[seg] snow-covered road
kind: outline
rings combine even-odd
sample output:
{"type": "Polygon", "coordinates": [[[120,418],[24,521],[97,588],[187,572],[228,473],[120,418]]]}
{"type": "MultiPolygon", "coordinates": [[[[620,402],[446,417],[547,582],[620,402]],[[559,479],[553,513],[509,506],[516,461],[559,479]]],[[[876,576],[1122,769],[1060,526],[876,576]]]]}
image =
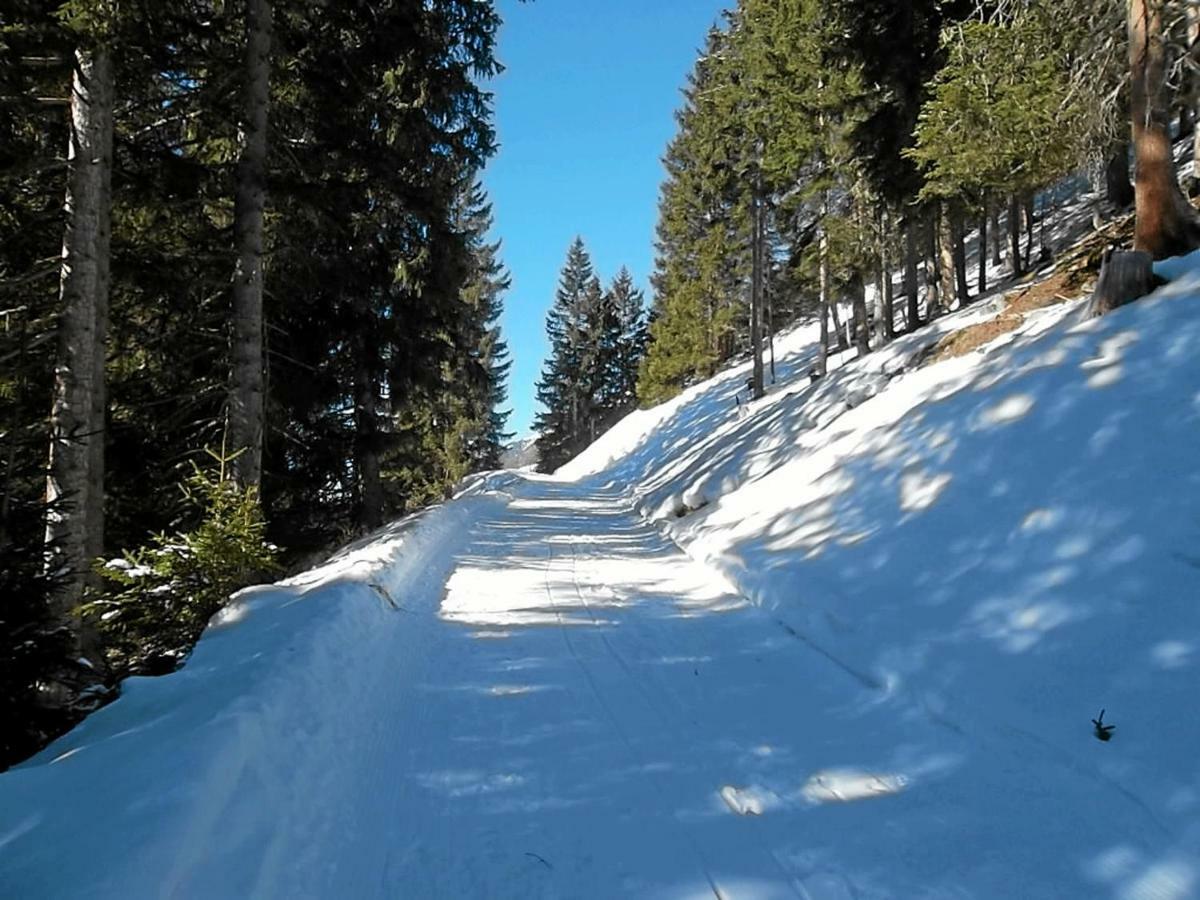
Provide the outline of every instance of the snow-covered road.
{"type": "Polygon", "coordinates": [[[340,581],[286,601],[270,590],[235,608],[227,634],[210,631],[185,671],[168,679],[133,680],[124,698],[0,783],[0,894],[7,897],[447,897],[806,896],[841,897],[837,877],[808,854],[800,816],[816,801],[897,791],[904,783],[883,773],[830,773],[813,781],[797,758],[818,706],[851,702],[861,688],[647,525],[615,492],[510,476],[502,490],[465,497],[431,514],[433,536],[407,547],[405,573],[363,584],[340,581]],[[288,611],[336,603],[319,616],[288,611]]]}
{"type": "Polygon", "coordinates": [[[752,886],[754,896],[796,896],[788,845],[754,813],[799,799],[772,795],[754,785],[787,782],[791,753],[809,726],[796,695],[820,690],[809,654],[775,622],[747,605],[638,518],[619,497],[549,482],[527,482],[510,502],[477,522],[447,586],[438,617],[431,621],[413,694],[392,712],[406,761],[402,803],[395,813],[394,864],[386,874],[417,896],[735,896],[752,886]]]}

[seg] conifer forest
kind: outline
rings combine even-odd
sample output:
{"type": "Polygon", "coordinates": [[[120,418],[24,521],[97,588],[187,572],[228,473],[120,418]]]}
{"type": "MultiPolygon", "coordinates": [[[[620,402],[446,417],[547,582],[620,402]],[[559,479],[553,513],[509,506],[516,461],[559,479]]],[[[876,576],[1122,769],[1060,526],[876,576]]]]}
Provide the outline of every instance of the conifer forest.
{"type": "MultiPolygon", "coordinates": [[[[469,476],[498,469],[511,442],[509,370],[520,348],[499,327],[513,285],[483,174],[499,147],[490,84],[502,71],[499,6],[489,0],[0,0],[0,769],[19,763],[120,694],[124,678],[170,674],[183,667],[206,625],[236,591],[301,572],[348,544],[451,497],[469,476]]],[[[1196,171],[1200,171],[1200,92],[1200,2],[1192,0],[732,0],[697,46],[662,157],[653,268],[644,285],[628,267],[598,271],[582,210],[549,306],[531,437],[540,474],[558,471],[631,414],[665,403],[736,364],[750,367],[730,405],[740,415],[777,383],[776,341],[791,328],[812,323],[815,342],[803,386],[831,378],[835,357],[872,355],[1056,261],[1047,226],[1064,194],[1088,195],[1097,314],[1153,289],[1152,263],[1200,248],[1196,171]]],[[[535,17],[583,0],[535,0],[526,11],[535,17]]],[[[670,515],[680,519],[710,503],[684,495],[670,515]]]]}

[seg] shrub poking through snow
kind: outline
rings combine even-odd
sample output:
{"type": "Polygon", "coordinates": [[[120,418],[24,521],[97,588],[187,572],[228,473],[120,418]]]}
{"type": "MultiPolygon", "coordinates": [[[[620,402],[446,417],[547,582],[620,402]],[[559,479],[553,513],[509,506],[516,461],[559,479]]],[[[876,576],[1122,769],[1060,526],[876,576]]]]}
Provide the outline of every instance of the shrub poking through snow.
{"type": "Polygon", "coordinates": [[[1094,727],[1094,733],[1097,738],[1102,741],[1109,741],[1116,726],[1109,724],[1104,724],[1103,719],[1105,711],[1103,708],[1098,717],[1092,720],[1094,727]]]}
{"type": "Polygon", "coordinates": [[[118,674],[156,674],[174,670],[187,655],[212,615],[239,589],[262,581],[277,569],[276,548],[265,540],[265,524],[256,488],[240,489],[228,474],[230,458],[208,451],[218,465],[214,471],[195,466],[181,488],[195,511],[198,525],[186,532],[156,535],[148,545],[106,562],[97,560],[97,570],[106,583],[108,590],[82,607],[103,635],[110,663],[118,674]]]}

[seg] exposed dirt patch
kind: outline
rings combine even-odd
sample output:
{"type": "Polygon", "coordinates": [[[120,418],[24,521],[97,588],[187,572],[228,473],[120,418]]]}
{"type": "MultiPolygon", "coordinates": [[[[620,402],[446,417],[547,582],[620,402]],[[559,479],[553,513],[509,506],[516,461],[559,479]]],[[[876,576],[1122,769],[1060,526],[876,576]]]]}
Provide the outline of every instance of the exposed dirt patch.
{"type": "Polygon", "coordinates": [[[1023,314],[1010,313],[1006,311],[991,320],[967,327],[944,337],[922,363],[926,365],[964,355],[988,343],[1003,334],[1013,331],[1020,325],[1024,318],[1023,314]]]}
{"type": "Polygon", "coordinates": [[[1115,244],[1127,244],[1132,240],[1133,216],[1126,215],[1093,232],[1065,251],[1049,277],[1015,289],[1004,297],[1005,307],[995,318],[960,330],[944,337],[919,364],[924,365],[964,355],[1019,327],[1030,312],[1079,298],[1092,288],[1098,275],[1105,250],[1115,244]]]}

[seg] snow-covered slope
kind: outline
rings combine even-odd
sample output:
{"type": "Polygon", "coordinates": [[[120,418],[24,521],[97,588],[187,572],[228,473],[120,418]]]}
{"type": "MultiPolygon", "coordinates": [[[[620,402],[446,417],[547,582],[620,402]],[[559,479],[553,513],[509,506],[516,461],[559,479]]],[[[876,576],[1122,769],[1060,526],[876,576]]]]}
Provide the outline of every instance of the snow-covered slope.
{"type": "MultiPolygon", "coordinates": [[[[563,469],[563,477],[625,486],[647,516],[696,557],[715,567],[838,670],[864,687],[863,708],[890,707],[895,718],[887,732],[862,734],[852,708],[837,727],[852,759],[910,774],[928,798],[928,815],[894,823],[924,833],[925,851],[966,855],[995,876],[963,883],[964,896],[1032,896],[1065,873],[1027,867],[1034,847],[1049,847],[1080,878],[1076,888],[1050,896],[1083,896],[1090,883],[1099,894],[1135,898],[1200,896],[1200,720],[1194,709],[1200,642],[1200,276],[1194,257],[1157,267],[1176,281],[1149,298],[1100,320],[1083,321],[1077,304],[1033,314],[1019,331],[967,356],[908,371],[931,337],[914,334],[809,388],[793,375],[807,368],[811,335],[797,334],[783,356],[786,381],[745,416],[732,401],[747,372],[737,368],[657,409],[638,414],[563,469]],[[1097,741],[1090,720],[1102,709],[1117,728],[1112,742],[1097,741]],[[944,743],[912,739],[921,721],[942,726],[944,743]]],[[[820,843],[858,870],[896,836],[859,822],[820,843]]],[[[953,316],[941,328],[965,324],[953,316]]]]}
{"type": "Polygon", "coordinates": [[[1161,270],[1177,280],[1151,297],[1100,320],[1082,322],[1071,304],[1041,311],[982,351],[924,367],[916,362],[939,335],[995,313],[981,304],[808,384],[813,335],[802,327],[779,343],[778,382],[761,402],[738,405],[745,369],[729,370],[665,405],[630,416],[553,478],[504,471],[473,479],[456,500],[396,525],[293,582],[248,592],[214,622],[181,673],[127,684],[124,696],[23,766],[0,776],[0,897],[531,897],[1072,898],[1180,900],[1200,895],[1200,717],[1194,712],[1200,645],[1200,276],[1194,260],[1161,270]],[[1104,707],[1113,739],[1098,741],[1090,721],[1104,707]]]}

